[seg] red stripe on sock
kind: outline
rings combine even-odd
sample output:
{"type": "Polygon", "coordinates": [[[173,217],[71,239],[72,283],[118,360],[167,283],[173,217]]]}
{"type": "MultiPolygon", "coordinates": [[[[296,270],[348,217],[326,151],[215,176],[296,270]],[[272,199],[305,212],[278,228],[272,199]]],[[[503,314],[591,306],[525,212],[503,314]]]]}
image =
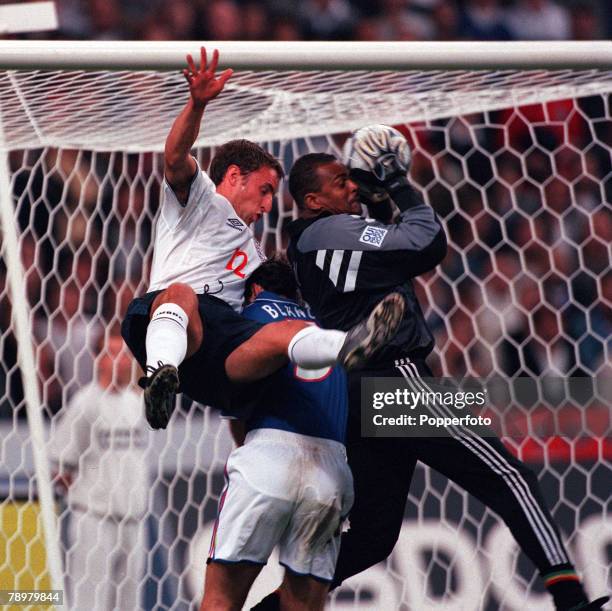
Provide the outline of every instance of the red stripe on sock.
{"type": "Polygon", "coordinates": [[[545,581],[546,587],[562,581],[580,581],[578,575],[574,573],[571,574],[559,575],[551,577],[545,581]]]}

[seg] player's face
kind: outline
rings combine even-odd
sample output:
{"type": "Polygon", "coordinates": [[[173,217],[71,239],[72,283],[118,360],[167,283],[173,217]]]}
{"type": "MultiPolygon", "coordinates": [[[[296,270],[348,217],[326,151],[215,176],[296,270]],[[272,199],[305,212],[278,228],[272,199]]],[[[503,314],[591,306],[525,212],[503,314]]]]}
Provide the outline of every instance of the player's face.
{"type": "Polygon", "coordinates": [[[274,194],[276,193],[279,183],[279,179],[278,175],[274,169],[264,166],[246,175],[240,175],[232,200],[232,204],[238,215],[247,225],[254,223],[262,217],[264,213],[268,213],[272,208],[274,194]]]}
{"type": "Polygon", "coordinates": [[[319,191],[312,193],[312,197],[307,199],[307,205],[312,208],[337,214],[344,213],[361,214],[361,206],[358,197],[358,187],[349,177],[348,169],[338,161],[320,165],[317,169],[320,185],[319,191]]]}

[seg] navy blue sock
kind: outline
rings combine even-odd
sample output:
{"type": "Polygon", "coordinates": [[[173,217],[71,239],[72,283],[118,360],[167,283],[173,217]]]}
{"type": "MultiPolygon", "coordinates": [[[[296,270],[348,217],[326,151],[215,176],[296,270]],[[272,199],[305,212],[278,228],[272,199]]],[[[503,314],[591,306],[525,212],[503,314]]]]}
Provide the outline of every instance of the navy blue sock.
{"type": "Polygon", "coordinates": [[[277,591],[274,591],[263,599],[257,604],[251,608],[251,611],[280,611],[280,597],[277,591]]]}
{"type": "Polygon", "coordinates": [[[574,607],[587,602],[588,600],[582,584],[576,572],[570,564],[558,566],[542,576],[545,585],[547,589],[553,597],[555,606],[558,611],[569,611],[574,607]]]}

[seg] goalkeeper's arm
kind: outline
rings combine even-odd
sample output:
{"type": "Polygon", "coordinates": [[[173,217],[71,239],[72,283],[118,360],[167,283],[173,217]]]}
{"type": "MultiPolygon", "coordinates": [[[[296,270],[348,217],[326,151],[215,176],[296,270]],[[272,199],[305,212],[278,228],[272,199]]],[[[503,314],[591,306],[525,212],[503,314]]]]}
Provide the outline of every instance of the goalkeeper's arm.
{"type": "Polygon", "coordinates": [[[379,181],[374,174],[358,169],[354,169],[349,171],[351,179],[357,184],[360,201],[366,206],[370,217],[386,224],[391,223],[397,213],[395,206],[402,212],[423,203],[421,197],[409,183],[405,171],[403,175],[403,180],[394,179],[393,183],[379,181]]]}
{"type": "Polygon", "coordinates": [[[232,73],[231,69],[226,70],[216,79],[215,72],[218,62],[218,50],[214,51],[210,65],[207,65],[205,48],[202,46],[200,68],[197,68],[191,55],[187,55],[188,68],[182,71],[189,85],[190,97],[185,106],[174,122],[166,140],[165,149],[165,165],[164,170],[166,179],[171,186],[179,201],[183,204],[187,202],[190,184],[197,169],[197,165],[190,152],[198,136],[202,119],[206,105],[220,93],[232,73]]]}
{"type": "Polygon", "coordinates": [[[364,172],[359,170],[350,170],[350,179],[358,185],[358,194],[360,202],[367,207],[369,217],[385,224],[390,224],[393,220],[397,210],[391,198],[383,185],[377,180],[373,174],[364,172]]]}

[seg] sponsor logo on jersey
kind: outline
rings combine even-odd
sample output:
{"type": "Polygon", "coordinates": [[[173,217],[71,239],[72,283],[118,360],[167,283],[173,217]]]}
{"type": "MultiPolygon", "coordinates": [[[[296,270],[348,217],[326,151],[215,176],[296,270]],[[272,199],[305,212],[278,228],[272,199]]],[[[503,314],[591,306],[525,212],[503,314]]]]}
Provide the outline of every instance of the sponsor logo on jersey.
{"type": "Polygon", "coordinates": [[[244,223],[239,219],[234,217],[227,219],[226,224],[227,225],[231,228],[235,229],[241,232],[242,232],[245,227],[244,223]]]}
{"type": "Polygon", "coordinates": [[[360,242],[378,247],[382,245],[384,239],[388,231],[388,230],[378,227],[374,227],[370,226],[365,228],[361,235],[359,239],[360,242]]]}

